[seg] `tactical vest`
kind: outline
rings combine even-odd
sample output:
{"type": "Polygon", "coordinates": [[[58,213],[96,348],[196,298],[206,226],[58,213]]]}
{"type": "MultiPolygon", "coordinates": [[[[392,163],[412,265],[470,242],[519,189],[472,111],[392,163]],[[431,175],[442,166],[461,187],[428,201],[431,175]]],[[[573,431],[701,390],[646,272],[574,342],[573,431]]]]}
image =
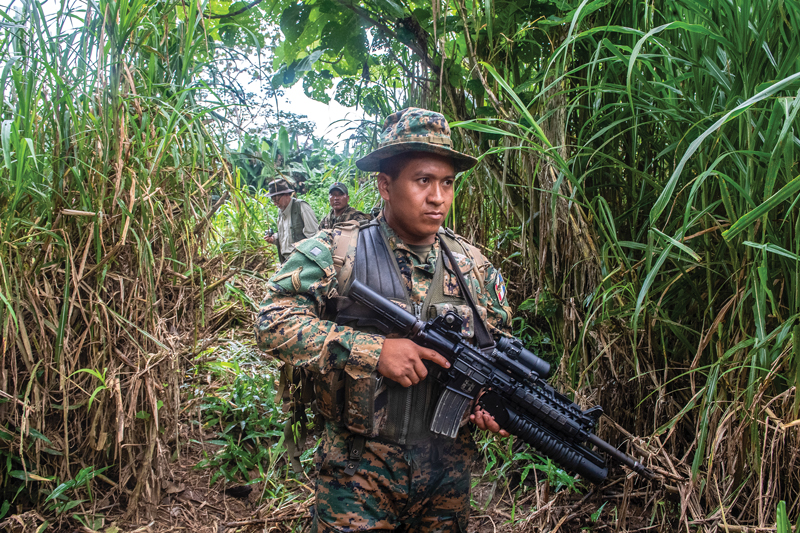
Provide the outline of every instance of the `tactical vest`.
{"type": "MultiPolygon", "coordinates": [[[[304,230],[304,226],[305,226],[301,211],[302,207],[301,204],[306,202],[293,197],[290,209],[290,223],[292,244],[304,239],[305,239],[304,230]]],[[[282,261],[284,260],[280,244],[280,238],[275,241],[278,251],[278,256],[282,261]]]]}
{"type": "MultiPolygon", "coordinates": [[[[332,372],[324,376],[314,376],[316,409],[326,418],[339,421],[353,433],[404,445],[425,442],[440,438],[429,431],[432,416],[441,391],[441,385],[435,377],[440,368],[432,363],[428,368],[429,376],[418,384],[406,388],[375,373],[366,378],[355,379],[344,371],[332,372]]],[[[439,253],[431,285],[422,304],[413,304],[405,288],[396,258],[377,220],[362,224],[358,232],[355,256],[352,260],[352,273],[344,272],[345,276],[339,276],[342,298],[336,298],[326,318],[368,333],[378,333],[373,312],[346,297],[353,280],[357,280],[398,304],[422,320],[426,320],[453,310],[467,321],[465,336],[473,335],[471,310],[462,296],[445,295],[445,276],[453,275],[445,266],[443,253],[439,253]]],[[[472,253],[450,230],[442,229],[439,234],[451,250],[462,253],[476,263],[472,253]]],[[[483,319],[487,310],[479,309],[483,319]]]]}

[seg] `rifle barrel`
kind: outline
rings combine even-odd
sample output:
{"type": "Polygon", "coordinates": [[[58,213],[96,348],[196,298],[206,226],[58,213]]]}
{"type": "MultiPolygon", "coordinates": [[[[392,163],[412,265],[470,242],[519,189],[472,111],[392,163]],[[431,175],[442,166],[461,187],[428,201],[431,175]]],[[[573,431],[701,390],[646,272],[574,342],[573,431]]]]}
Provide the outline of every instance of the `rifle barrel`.
{"type": "Polygon", "coordinates": [[[654,473],[643,465],[634,459],[598,437],[594,434],[590,434],[587,441],[619,462],[630,468],[630,469],[649,480],[654,479],[654,473]]]}

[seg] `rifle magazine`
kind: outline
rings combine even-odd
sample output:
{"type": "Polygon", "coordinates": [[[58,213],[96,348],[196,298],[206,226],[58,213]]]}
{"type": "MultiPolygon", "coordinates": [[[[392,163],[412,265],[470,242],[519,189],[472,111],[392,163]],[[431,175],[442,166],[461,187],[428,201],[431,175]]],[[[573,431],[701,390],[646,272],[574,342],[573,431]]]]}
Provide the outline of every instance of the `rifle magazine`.
{"type": "Polygon", "coordinates": [[[470,405],[472,398],[447,387],[441,395],[437,404],[432,420],[430,429],[432,433],[449,437],[454,439],[457,435],[462,417],[465,411],[470,405]]]}

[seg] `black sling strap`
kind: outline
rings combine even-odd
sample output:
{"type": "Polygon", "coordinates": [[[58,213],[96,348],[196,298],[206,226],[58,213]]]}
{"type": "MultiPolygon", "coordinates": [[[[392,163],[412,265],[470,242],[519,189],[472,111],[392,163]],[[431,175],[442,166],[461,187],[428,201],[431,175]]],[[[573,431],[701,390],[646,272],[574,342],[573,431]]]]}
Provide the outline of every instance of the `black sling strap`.
{"type": "Polygon", "coordinates": [[[491,335],[488,330],[487,326],[481,318],[471,292],[467,286],[462,273],[449,248],[445,243],[443,239],[439,238],[440,246],[445,254],[451,266],[457,280],[460,289],[465,299],[472,310],[475,333],[475,338],[480,349],[485,352],[494,349],[495,344],[491,335]]]}

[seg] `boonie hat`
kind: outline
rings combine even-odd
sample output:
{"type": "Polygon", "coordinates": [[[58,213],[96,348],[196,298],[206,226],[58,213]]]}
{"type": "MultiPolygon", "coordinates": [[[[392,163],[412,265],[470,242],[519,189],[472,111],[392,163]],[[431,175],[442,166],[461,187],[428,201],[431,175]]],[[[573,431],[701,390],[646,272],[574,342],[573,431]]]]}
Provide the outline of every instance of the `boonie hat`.
{"type": "Polygon", "coordinates": [[[278,179],[271,181],[268,185],[268,193],[267,197],[272,197],[278,195],[286,194],[294,191],[286,180],[282,179],[278,179]]]}
{"type": "Polygon", "coordinates": [[[451,132],[448,123],[442,114],[419,108],[406,108],[388,116],[385,121],[382,131],[379,136],[379,145],[377,149],[356,162],[356,166],[363,171],[379,172],[381,161],[399,154],[414,151],[428,152],[449,157],[453,160],[456,173],[473,168],[477,163],[477,159],[457,151],[452,148],[451,132]]]}
{"type": "Polygon", "coordinates": [[[329,194],[335,190],[339,190],[340,191],[345,195],[349,195],[348,189],[346,185],[345,184],[340,182],[337,182],[332,184],[329,188],[329,194]]]}

